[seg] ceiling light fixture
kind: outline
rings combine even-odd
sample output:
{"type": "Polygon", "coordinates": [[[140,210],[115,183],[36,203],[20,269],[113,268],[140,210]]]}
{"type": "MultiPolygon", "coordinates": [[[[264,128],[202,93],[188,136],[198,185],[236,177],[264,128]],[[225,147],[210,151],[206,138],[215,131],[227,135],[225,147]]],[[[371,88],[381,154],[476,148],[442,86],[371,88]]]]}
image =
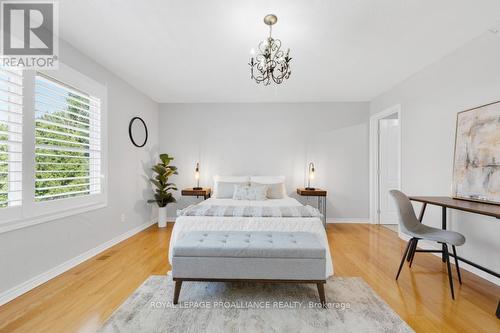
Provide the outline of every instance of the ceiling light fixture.
{"type": "Polygon", "coordinates": [[[272,39],[272,27],[277,21],[277,16],[273,14],[269,14],[264,17],[264,23],[269,26],[269,36],[266,40],[259,43],[257,56],[251,58],[249,65],[251,68],[251,78],[259,84],[262,82],[266,85],[268,85],[272,82],[280,84],[291,76],[290,63],[291,59],[289,56],[289,48],[286,53],[281,49],[281,41],[277,39],[272,39]]]}

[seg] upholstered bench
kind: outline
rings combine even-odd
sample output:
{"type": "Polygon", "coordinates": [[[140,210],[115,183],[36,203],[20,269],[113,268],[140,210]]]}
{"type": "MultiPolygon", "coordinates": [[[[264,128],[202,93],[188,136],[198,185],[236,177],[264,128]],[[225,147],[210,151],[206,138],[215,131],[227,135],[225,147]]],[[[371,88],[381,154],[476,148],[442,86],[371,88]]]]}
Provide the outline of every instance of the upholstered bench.
{"type": "Polygon", "coordinates": [[[188,233],[182,238],[177,241],[173,248],[172,275],[175,282],[174,299],[174,304],[177,304],[183,281],[238,281],[242,280],[262,282],[313,283],[317,284],[320,300],[325,305],[324,283],[326,283],[325,260],[325,249],[314,234],[305,232],[281,232],[209,231],[194,231],[188,233]]]}

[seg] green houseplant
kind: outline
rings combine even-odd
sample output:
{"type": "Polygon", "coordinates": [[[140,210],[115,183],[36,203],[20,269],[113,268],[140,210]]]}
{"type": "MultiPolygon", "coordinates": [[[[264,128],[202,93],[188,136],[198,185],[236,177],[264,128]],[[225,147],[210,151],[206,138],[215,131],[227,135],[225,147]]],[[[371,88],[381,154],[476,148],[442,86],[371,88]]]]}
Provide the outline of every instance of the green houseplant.
{"type": "Polygon", "coordinates": [[[166,227],[166,210],[168,204],[176,202],[172,192],[177,190],[176,184],[168,182],[169,178],[170,177],[178,174],[176,166],[169,165],[174,158],[166,154],[160,154],[159,157],[161,161],[152,167],[154,173],[153,178],[150,178],[150,182],[155,186],[154,195],[154,199],[148,200],[148,203],[156,203],[159,208],[158,227],[166,227]]]}

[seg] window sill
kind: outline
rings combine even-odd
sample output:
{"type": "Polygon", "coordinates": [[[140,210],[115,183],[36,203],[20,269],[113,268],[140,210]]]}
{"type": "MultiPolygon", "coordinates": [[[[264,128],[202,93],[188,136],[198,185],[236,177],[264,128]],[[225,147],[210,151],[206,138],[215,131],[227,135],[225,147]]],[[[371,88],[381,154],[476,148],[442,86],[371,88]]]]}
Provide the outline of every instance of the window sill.
{"type": "Polygon", "coordinates": [[[86,212],[104,208],[108,205],[105,203],[97,203],[93,204],[84,206],[76,207],[70,210],[67,210],[51,214],[44,215],[30,218],[11,221],[4,223],[0,223],[0,234],[12,231],[19,229],[33,226],[39,224],[49,222],[66,217],[80,214],[86,212]]]}

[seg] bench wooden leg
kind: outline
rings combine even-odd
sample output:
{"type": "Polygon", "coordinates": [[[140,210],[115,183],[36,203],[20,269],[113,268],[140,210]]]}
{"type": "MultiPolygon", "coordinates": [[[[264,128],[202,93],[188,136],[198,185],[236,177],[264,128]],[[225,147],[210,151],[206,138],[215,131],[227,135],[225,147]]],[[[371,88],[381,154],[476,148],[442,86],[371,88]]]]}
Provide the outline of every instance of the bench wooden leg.
{"type": "Polygon", "coordinates": [[[323,307],[326,308],[326,300],[324,287],[324,283],[317,283],[317,286],[320,300],[323,307]]]}
{"type": "Polygon", "coordinates": [[[175,280],[174,296],[173,300],[173,304],[178,304],[178,299],[179,297],[182,284],[182,281],[180,280],[176,281],[175,280]]]}

